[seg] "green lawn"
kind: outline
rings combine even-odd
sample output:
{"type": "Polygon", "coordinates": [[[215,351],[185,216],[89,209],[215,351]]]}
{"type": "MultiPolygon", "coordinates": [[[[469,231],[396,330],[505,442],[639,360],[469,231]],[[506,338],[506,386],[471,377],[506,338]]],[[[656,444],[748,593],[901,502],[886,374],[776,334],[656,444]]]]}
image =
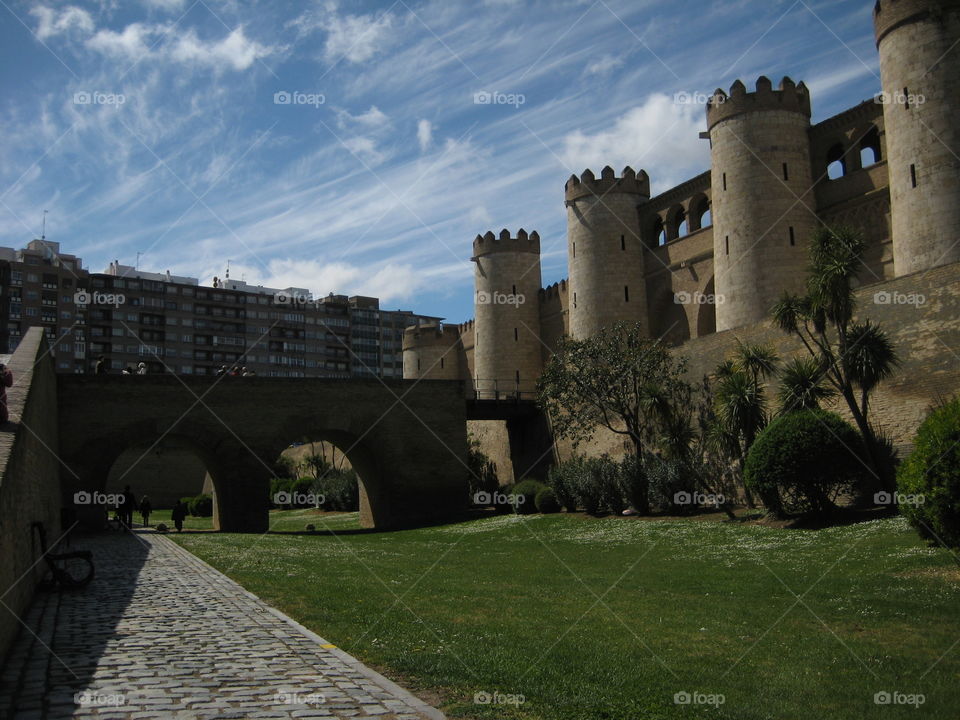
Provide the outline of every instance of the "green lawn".
{"type": "MultiPolygon", "coordinates": [[[[270,527],[272,531],[292,532],[305,531],[306,524],[314,524],[318,531],[331,530],[359,529],[358,513],[320,513],[312,509],[279,511],[273,510],[270,513],[270,527]]],[[[187,516],[184,522],[184,530],[212,530],[212,518],[187,516]]],[[[161,522],[173,529],[170,509],[154,510],[150,516],[150,524],[154,527],[161,522]]],[[[142,519],[138,512],[133,518],[138,525],[142,519]]]]}
{"type": "MultiPolygon", "coordinates": [[[[204,533],[175,536],[176,541],[334,643],[441,706],[452,717],[486,718],[627,719],[709,717],[742,720],[774,718],[960,718],[960,601],[960,572],[946,551],[925,548],[901,518],[887,519],[816,531],[782,529],[702,520],[646,520],[555,515],[493,517],[456,525],[389,533],[332,535],[272,534],[261,536],[204,533]],[[874,704],[874,694],[883,691],[925,695],[921,707],[874,704]],[[673,696],[683,692],[725,696],[723,705],[677,705],[673,696]],[[524,697],[524,704],[475,704],[477,691],[524,697]]],[[[310,511],[271,514],[277,528],[301,530],[310,511]]],[[[314,521],[319,529],[336,517],[337,529],[356,525],[356,513],[314,521]]]]}

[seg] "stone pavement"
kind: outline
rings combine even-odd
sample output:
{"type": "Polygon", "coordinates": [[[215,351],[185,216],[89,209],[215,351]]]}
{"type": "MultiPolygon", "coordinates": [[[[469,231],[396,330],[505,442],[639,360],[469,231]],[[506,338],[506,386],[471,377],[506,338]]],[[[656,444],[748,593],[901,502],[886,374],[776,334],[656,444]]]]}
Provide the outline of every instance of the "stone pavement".
{"type": "Polygon", "coordinates": [[[74,549],[91,549],[95,555],[96,577],[86,589],[62,593],[39,592],[25,620],[31,631],[22,629],[0,674],[0,719],[113,718],[379,718],[383,720],[442,720],[443,715],[265,603],[170,540],[151,531],[138,531],[133,535],[113,533],[74,540],[74,549]]]}

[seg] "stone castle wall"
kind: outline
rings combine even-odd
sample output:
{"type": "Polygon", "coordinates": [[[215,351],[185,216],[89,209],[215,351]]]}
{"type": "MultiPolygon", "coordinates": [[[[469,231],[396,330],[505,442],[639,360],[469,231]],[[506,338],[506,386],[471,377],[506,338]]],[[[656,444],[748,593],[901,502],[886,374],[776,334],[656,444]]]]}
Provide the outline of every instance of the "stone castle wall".
{"type": "Polygon", "coordinates": [[[4,656],[20,626],[17,617],[26,609],[32,598],[37,584],[46,572],[46,563],[40,562],[41,546],[31,527],[35,520],[44,524],[49,548],[60,539],[62,531],[60,513],[62,502],[59,461],[54,451],[58,447],[57,392],[53,363],[40,327],[29,329],[9,362],[15,384],[6,391],[10,416],[13,421],[0,429],[0,563],[0,587],[4,588],[3,601],[7,607],[0,614],[0,657],[4,656]]]}

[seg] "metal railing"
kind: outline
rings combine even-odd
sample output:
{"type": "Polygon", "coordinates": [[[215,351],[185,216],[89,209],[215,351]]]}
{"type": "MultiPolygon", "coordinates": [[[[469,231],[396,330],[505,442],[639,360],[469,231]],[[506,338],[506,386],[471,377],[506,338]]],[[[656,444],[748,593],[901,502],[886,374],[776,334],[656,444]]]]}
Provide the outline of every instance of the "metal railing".
{"type": "Polygon", "coordinates": [[[514,402],[527,401],[532,402],[536,400],[537,394],[535,381],[515,381],[499,379],[474,379],[472,390],[474,400],[490,400],[500,402],[514,402]]]}

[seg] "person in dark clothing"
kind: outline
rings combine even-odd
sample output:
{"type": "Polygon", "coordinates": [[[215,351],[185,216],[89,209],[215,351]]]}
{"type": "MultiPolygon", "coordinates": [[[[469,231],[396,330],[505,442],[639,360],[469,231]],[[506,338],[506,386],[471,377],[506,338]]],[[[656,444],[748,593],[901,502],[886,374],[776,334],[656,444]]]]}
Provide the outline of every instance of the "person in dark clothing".
{"type": "Polygon", "coordinates": [[[183,528],[183,523],[187,513],[187,507],[183,502],[178,500],[171,513],[171,518],[178,532],[181,532],[183,528]]]}
{"type": "Polygon", "coordinates": [[[108,364],[105,356],[101,355],[97,358],[95,369],[95,375],[102,375],[107,374],[108,368],[108,364]]]}
{"type": "Polygon", "coordinates": [[[148,497],[144,496],[140,504],[140,511],[142,518],[143,524],[145,527],[149,526],[149,517],[152,511],[152,505],[148,497]]]}
{"type": "Polygon", "coordinates": [[[124,488],[123,497],[123,501],[120,507],[121,522],[126,530],[131,531],[133,522],[133,515],[137,505],[134,495],[129,485],[124,488]]]}

